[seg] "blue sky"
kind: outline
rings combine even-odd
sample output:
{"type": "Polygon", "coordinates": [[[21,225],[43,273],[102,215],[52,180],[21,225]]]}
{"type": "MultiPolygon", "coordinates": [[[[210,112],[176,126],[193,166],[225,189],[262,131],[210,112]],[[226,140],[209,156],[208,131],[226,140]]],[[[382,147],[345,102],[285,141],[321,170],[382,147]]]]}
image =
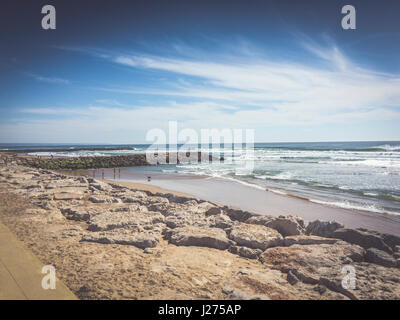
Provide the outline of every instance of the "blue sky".
{"type": "Polygon", "coordinates": [[[397,1],[221,1],[97,1],[17,1],[7,3],[1,13],[0,88],[0,143],[145,143],[146,131],[155,128],[166,129],[170,120],[179,121],[179,128],[211,128],[254,129],[256,142],[307,141],[393,140],[400,140],[400,27],[398,16],[400,5],[397,1]],[[41,30],[41,6],[52,3],[57,9],[57,30],[41,30]],[[341,29],[341,7],[346,4],[354,4],[357,14],[357,30],[341,29]]]}

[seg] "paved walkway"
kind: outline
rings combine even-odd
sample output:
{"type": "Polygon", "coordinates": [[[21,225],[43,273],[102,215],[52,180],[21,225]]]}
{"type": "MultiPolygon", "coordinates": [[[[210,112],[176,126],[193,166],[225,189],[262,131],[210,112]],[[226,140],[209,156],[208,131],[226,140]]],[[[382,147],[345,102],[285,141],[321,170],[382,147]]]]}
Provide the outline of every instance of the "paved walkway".
{"type": "Polygon", "coordinates": [[[0,300],[54,300],[77,299],[73,293],[60,281],[56,279],[56,289],[50,289],[46,290],[42,288],[42,278],[47,275],[41,273],[43,265],[36,256],[33,255],[14,235],[6,226],[0,222],[0,300]]]}

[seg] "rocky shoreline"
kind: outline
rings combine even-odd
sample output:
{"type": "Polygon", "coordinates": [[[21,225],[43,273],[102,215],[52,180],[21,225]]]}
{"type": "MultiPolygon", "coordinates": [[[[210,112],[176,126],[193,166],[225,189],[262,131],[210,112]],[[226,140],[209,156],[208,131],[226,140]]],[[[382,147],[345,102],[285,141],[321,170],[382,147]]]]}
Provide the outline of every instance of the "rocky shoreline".
{"type": "MultiPolygon", "coordinates": [[[[347,229],[337,222],[317,220],[307,224],[297,216],[273,216],[257,214],[192,198],[183,197],[172,194],[143,191],[86,177],[69,176],[48,170],[24,167],[15,161],[5,161],[3,156],[0,160],[0,186],[7,195],[20,197],[32,206],[25,213],[9,212],[0,216],[41,258],[61,269],[61,278],[82,299],[139,298],[239,299],[400,299],[400,237],[361,229],[347,229]],[[88,273],[84,279],[71,274],[70,268],[83,268],[75,259],[80,260],[78,251],[90,249],[105,255],[113,251],[126,258],[129,265],[130,277],[115,266],[110,266],[119,280],[128,277],[135,279],[120,283],[127,291],[136,293],[128,296],[111,286],[109,275],[101,273],[90,263],[85,264],[88,273]],[[346,275],[343,271],[346,266],[354,268],[356,276],[356,288],[342,286],[343,280],[346,275]],[[109,294],[92,288],[97,280],[110,288],[109,294]],[[136,277],[138,261],[149,266],[136,277]],[[216,262],[212,265],[206,265],[195,256],[216,262]],[[165,284],[166,276],[175,279],[173,285],[165,284]],[[157,285],[157,295],[145,293],[157,285]],[[124,256],[128,247],[135,250],[124,256]],[[141,287],[147,281],[154,284],[141,287]],[[225,261],[226,265],[219,266],[219,261],[225,261]],[[143,281],[143,273],[150,278],[143,281]],[[44,243],[51,238],[54,243],[44,243]]],[[[97,257],[97,264],[104,264],[108,257],[97,257]]],[[[94,261],[94,255],[86,258],[94,261]]]]}

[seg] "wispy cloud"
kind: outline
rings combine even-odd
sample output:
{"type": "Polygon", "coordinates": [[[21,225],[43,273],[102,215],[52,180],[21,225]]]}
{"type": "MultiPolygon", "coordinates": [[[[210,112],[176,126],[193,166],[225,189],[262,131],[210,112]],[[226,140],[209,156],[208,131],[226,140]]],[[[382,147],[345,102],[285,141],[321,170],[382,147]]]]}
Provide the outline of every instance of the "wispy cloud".
{"type": "Polygon", "coordinates": [[[70,84],[70,81],[65,79],[54,77],[47,77],[35,74],[29,73],[26,74],[38,81],[43,82],[55,84],[70,84]]]}
{"type": "MultiPolygon", "coordinates": [[[[350,58],[336,45],[325,47],[304,41],[301,45],[305,49],[299,59],[289,61],[278,57],[264,57],[260,54],[253,56],[238,54],[235,58],[232,52],[223,60],[196,54],[194,49],[190,50],[192,58],[168,57],[141,54],[129,55],[117,53],[98,54],[98,50],[91,54],[87,49],[79,51],[129,69],[139,69],[141,74],[168,74],[168,81],[143,82],[143,86],[129,87],[110,81],[109,87],[96,87],[101,93],[102,98],[96,99],[92,105],[69,108],[26,108],[21,110],[25,115],[40,114],[42,119],[21,119],[1,128],[6,135],[29,136],[43,132],[51,132],[56,142],[65,141],[66,136],[72,141],[82,141],[82,137],[91,137],[90,142],[144,142],[145,132],[152,128],[167,128],[167,120],[178,120],[182,126],[195,129],[208,128],[251,128],[256,130],[256,141],[272,140],[305,140],[304,136],[297,136],[297,130],[306,129],[313,133],[308,140],[319,140],[323,131],[327,139],[336,140],[340,132],[325,132],[320,126],[374,123],[378,122],[400,121],[400,75],[379,72],[371,66],[362,66],[350,58]],[[137,95],[148,95],[147,103],[143,105],[137,102],[137,95]],[[135,103],[126,102],[131,94],[135,103]],[[285,139],[285,132],[291,132],[285,139]]],[[[390,137],[399,134],[391,130],[390,137]]]]}
{"type": "Polygon", "coordinates": [[[145,90],[122,88],[110,90],[136,94],[141,92],[147,94],[190,97],[208,99],[212,101],[221,100],[234,102],[238,106],[248,104],[268,107],[272,107],[288,116],[292,113],[314,112],[315,120],[319,121],[323,113],[347,113],[351,110],[376,110],[389,107],[400,107],[400,75],[394,74],[381,73],[374,70],[359,66],[344,55],[336,46],[327,48],[306,44],[305,48],[310,52],[310,61],[321,60],[327,62],[324,67],[317,67],[308,62],[275,61],[271,59],[243,60],[239,62],[206,62],[197,60],[167,59],[162,57],[146,56],[118,56],[111,59],[116,63],[129,67],[153,70],[166,71],[176,75],[201,78],[204,84],[192,83],[188,79],[185,85],[180,84],[171,89],[145,90]]]}

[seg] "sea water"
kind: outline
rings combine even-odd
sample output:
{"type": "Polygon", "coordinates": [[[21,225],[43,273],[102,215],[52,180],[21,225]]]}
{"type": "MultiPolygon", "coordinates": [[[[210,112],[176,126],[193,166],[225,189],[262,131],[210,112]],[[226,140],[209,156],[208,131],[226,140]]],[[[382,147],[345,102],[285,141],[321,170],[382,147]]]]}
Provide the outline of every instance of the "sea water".
{"type": "MultiPolygon", "coordinates": [[[[256,188],[263,188],[276,193],[302,197],[306,200],[331,206],[369,211],[379,213],[400,214],[400,142],[386,141],[378,142],[351,142],[255,143],[253,154],[249,156],[240,152],[224,155],[226,162],[169,165],[129,168],[130,171],[155,171],[166,174],[177,174],[202,175],[234,180],[256,188]],[[252,172],[245,174],[236,169],[244,166],[247,162],[251,162],[253,166],[252,172]]],[[[0,145],[0,149],[32,149],[32,154],[40,155],[87,156],[115,155],[120,154],[143,153],[149,145],[0,145]],[[135,148],[130,150],[104,151],[74,151],[74,148],[119,147],[125,147],[135,148]],[[38,153],[33,150],[42,148],[54,148],[54,152],[38,153]],[[72,149],[67,152],[57,152],[57,148],[72,149]]],[[[209,148],[200,147],[193,149],[209,152],[209,148]]]]}

